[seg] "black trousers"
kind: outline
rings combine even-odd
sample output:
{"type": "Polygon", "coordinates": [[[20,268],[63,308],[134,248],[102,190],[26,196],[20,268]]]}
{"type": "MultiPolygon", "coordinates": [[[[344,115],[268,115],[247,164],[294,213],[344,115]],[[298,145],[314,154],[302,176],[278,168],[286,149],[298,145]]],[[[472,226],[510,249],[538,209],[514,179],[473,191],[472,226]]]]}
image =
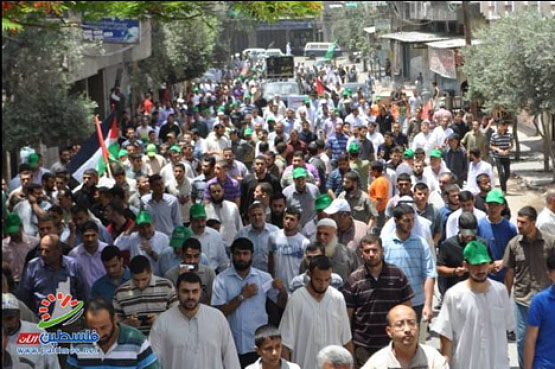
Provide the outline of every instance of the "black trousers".
{"type": "Polygon", "coordinates": [[[507,191],[507,181],[509,180],[510,174],[510,158],[496,158],[496,164],[498,172],[499,178],[500,183],[502,191],[505,192],[507,191]]]}
{"type": "Polygon", "coordinates": [[[237,355],[239,356],[240,365],[242,369],[246,368],[247,366],[255,362],[258,358],[258,356],[256,352],[249,352],[251,353],[241,354],[237,355]]]}

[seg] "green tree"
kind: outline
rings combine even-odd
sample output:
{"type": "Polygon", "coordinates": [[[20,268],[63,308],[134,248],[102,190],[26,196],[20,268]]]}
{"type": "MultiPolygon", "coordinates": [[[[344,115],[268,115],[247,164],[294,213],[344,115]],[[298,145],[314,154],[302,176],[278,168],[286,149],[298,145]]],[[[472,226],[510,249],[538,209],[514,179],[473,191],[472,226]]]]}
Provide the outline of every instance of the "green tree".
{"type": "Polygon", "coordinates": [[[6,99],[2,107],[2,122],[3,145],[7,151],[26,145],[35,145],[41,142],[47,145],[54,146],[67,141],[80,140],[89,135],[94,128],[91,118],[95,103],[83,96],[70,94],[69,89],[67,65],[77,64],[80,57],[79,43],[75,41],[75,31],[69,29],[57,32],[34,29],[28,29],[18,34],[16,39],[3,37],[2,68],[2,86],[6,99]]]}
{"type": "Polygon", "coordinates": [[[549,171],[549,157],[555,169],[555,159],[550,140],[555,118],[555,45],[555,18],[546,18],[537,12],[528,12],[507,16],[477,31],[475,37],[481,40],[482,44],[465,48],[463,52],[465,63],[462,69],[468,79],[469,88],[468,95],[470,99],[483,101],[487,110],[500,109],[518,116],[523,110],[541,122],[542,129],[537,130],[543,135],[545,150],[545,170],[549,171]]]}

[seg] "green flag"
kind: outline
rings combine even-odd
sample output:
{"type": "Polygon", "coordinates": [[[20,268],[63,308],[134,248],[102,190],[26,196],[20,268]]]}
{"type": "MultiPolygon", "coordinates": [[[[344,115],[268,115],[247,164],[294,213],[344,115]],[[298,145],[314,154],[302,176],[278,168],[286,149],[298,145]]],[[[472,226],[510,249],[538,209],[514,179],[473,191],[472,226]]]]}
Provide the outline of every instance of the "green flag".
{"type": "Polygon", "coordinates": [[[335,42],[331,44],[326,53],[324,57],[326,60],[330,60],[334,58],[334,55],[337,48],[337,42],[335,42]]]}

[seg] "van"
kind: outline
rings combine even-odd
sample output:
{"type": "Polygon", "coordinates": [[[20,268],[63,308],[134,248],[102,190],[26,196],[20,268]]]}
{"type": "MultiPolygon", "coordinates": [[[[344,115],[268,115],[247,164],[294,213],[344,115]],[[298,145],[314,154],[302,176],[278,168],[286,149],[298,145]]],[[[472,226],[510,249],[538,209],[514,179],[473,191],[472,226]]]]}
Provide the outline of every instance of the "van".
{"type": "MultiPolygon", "coordinates": [[[[326,53],[332,44],[328,42],[310,42],[305,45],[304,56],[310,58],[321,57],[325,56],[326,53]]],[[[334,57],[341,56],[341,47],[337,46],[334,57]]]]}

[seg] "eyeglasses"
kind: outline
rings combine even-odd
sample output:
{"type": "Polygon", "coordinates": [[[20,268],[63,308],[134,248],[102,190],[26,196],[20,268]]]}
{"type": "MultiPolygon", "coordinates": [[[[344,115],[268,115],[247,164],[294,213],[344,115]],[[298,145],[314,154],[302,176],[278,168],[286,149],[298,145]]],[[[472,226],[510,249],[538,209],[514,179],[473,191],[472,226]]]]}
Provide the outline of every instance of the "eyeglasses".
{"type": "Polygon", "coordinates": [[[400,331],[404,329],[406,323],[410,329],[415,329],[417,325],[417,320],[415,319],[407,319],[409,320],[404,320],[398,321],[393,324],[392,323],[393,328],[397,331],[400,331]]]}

